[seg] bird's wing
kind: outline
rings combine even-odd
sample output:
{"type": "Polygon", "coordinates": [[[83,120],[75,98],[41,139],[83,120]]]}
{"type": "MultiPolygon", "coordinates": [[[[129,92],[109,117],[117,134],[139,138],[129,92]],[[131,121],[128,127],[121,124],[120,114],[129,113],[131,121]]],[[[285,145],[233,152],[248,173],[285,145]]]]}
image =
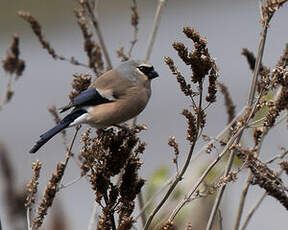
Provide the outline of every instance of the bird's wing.
{"type": "Polygon", "coordinates": [[[94,88],[90,88],[86,90],[85,90],[79,94],[79,95],[72,99],[72,101],[67,105],[61,108],[60,109],[60,113],[61,113],[73,107],[86,106],[93,106],[114,101],[114,98],[107,93],[107,91],[105,91],[101,92],[101,90],[94,88]]]}
{"type": "Polygon", "coordinates": [[[122,76],[114,70],[110,70],[94,80],[87,90],[84,91],[77,96],[66,106],[60,108],[60,112],[63,112],[73,107],[78,106],[82,106],[97,105],[112,102],[119,98],[126,95],[128,89],[136,84],[125,77],[122,76]]]}
{"type": "Polygon", "coordinates": [[[110,96],[117,99],[122,97],[126,95],[127,93],[127,89],[131,88],[131,87],[135,86],[135,82],[131,81],[126,77],[121,75],[117,72],[114,70],[110,70],[94,80],[90,87],[96,88],[100,91],[102,95],[105,95],[105,97],[110,97],[110,96]]]}

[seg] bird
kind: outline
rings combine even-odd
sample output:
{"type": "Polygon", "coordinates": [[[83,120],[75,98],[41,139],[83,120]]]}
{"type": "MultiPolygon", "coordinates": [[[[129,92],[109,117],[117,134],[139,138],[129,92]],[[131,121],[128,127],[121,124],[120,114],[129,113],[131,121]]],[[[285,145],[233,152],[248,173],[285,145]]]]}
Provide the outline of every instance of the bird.
{"type": "Polygon", "coordinates": [[[66,128],[82,124],[87,124],[98,129],[112,126],[116,126],[133,118],[140,114],[146,106],[151,96],[151,80],[159,76],[152,65],[147,63],[144,61],[129,60],[119,64],[116,68],[106,72],[94,80],[89,87],[71,100],[69,104],[59,109],[61,113],[71,109],[72,109],[70,113],[63,118],[57,125],[40,136],[40,138],[28,153],[35,153],[54,136],[66,128]]]}

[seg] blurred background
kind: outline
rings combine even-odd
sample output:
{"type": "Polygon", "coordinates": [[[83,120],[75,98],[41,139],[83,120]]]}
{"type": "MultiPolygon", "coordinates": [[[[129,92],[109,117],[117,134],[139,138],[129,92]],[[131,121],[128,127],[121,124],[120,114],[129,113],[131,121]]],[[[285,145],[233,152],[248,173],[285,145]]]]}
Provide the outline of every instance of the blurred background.
{"type": "MultiPolygon", "coordinates": [[[[208,47],[220,70],[221,81],[228,86],[238,112],[244,106],[248,96],[251,74],[245,59],[241,54],[241,49],[246,47],[256,53],[258,47],[260,30],[258,1],[245,0],[189,0],[173,1],[169,0],[165,8],[150,60],[160,75],[152,84],[152,97],[147,107],[138,119],[138,123],[147,124],[148,130],[141,134],[141,138],[148,143],[143,159],[142,176],[147,179],[146,186],[149,186],[149,177],[161,167],[171,168],[171,175],[176,172],[173,163],[173,151],[167,146],[167,139],[175,135],[180,147],[180,164],[184,160],[189,147],[185,140],[186,121],[180,113],[189,104],[180,91],[176,81],[163,61],[164,56],[171,56],[183,74],[189,78],[189,70],[182,64],[171,45],[175,41],[182,41],[192,49],[192,44],[182,33],[183,26],[190,26],[199,31],[201,35],[208,38],[208,47]]],[[[73,73],[91,73],[89,70],[63,62],[53,60],[41,46],[31,30],[30,26],[16,15],[18,10],[30,11],[41,23],[46,38],[59,54],[69,57],[73,56],[82,62],[87,62],[87,57],[83,50],[83,39],[72,10],[77,7],[76,1],[58,0],[1,0],[0,15],[0,59],[4,58],[15,31],[20,37],[20,58],[25,60],[26,68],[23,75],[13,86],[15,94],[10,103],[6,105],[0,113],[0,140],[4,142],[15,170],[16,186],[20,191],[32,175],[31,165],[37,158],[43,163],[40,189],[43,189],[58,162],[64,159],[65,149],[59,134],[35,155],[28,154],[29,149],[42,133],[55,124],[47,110],[48,106],[54,104],[59,107],[67,103],[70,90],[73,73]]],[[[133,37],[133,29],[130,24],[131,0],[112,1],[106,0],[99,3],[99,22],[114,66],[120,62],[115,51],[122,46],[127,50],[133,37]]],[[[76,184],[59,192],[57,200],[61,204],[69,223],[69,229],[73,230],[86,228],[92,211],[94,195],[87,182],[83,179],[76,184]]],[[[263,61],[265,65],[272,67],[276,64],[288,39],[287,23],[288,19],[287,6],[283,6],[273,18],[267,39],[263,61]]],[[[248,229],[283,229],[287,224],[287,211],[272,198],[266,198],[263,205],[252,220],[248,229]]],[[[134,59],[143,59],[157,4],[157,0],[138,0],[138,9],[140,18],[138,40],[132,54],[134,59]]],[[[236,182],[228,185],[222,211],[224,229],[231,229],[233,225],[241,187],[246,177],[243,171],[236,182]]],[[[220,93],[216,103],[209,107],[205,135],[216,136],[226,124],[227,117],[220,93]]],[[[279,151],[279,147],[287,142],[287,131],[284,125],[269,134],[263,148],[263,160],[279,151]]],[[[79,177],[79,168],[71,161],[64,177],[64,183],[79,177]]],[[[5,208],[5,201],[1,198],[0,213],[3,229],[10,229],[5,208]]],[[[259,189],[252,187],[248,197],[246,211],[261,193],[259,189]]],[[[0,68],[0,96],[2,99],[6,85],[6,73],[0,68]]],[[[206,157],[204,152],[201,157],[194,161],[194,165],[199,165],[206,157]]],[[[3,178],[0,178],[0,188],[3,192],[3,178]]],[[[204,141],[200,141],[195,150],[199,149],[204,141]]],[[[75,152],[81,147],[78,140],[75,152]]],[[[69,136],[74,132],[70,129],[69,136]]]]}

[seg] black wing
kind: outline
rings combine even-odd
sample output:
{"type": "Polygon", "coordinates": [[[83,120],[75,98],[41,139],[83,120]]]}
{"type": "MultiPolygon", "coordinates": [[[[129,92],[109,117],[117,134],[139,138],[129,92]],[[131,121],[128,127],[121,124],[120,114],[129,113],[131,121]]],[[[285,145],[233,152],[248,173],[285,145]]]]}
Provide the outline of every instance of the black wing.
{"type": "Polygon", "coordinates": [[[61,113],[73,107],[80,106],[93,106],[106,103],[112,102],[112,100],[110,100],[103,96],[101,94],[96,88],[90,88],[86,90],[85,90],[82,92],[71,101],[68,105],[61,108],[60,113],[61,113]]]}

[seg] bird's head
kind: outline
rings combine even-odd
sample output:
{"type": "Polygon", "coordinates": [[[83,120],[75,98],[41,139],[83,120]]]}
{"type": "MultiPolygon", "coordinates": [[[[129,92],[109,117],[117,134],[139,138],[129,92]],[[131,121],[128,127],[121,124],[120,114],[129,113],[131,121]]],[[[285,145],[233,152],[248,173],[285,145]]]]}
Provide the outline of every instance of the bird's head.
{"type": "Polygon", "coordinates": [[[154,65],[143,63],[141,64],[140,64],[135,68],[140,72],[138,73],[143,74],[147,76],[149,80],[151,80],[159,76],[157,72],[155,70],[153,66],[154,65]]]}
{"type": "Polygon", "coordinates": [[[159,76],[157,72],[155,71],[154,67],[150,64],[148,64],[143,61],[127,60],[129,61],[122,62],[116,69],[117,72],[133,81],[138,80],[136,79],[141,78],[145,77],[147,80],[151,80],[159,76]]]}

